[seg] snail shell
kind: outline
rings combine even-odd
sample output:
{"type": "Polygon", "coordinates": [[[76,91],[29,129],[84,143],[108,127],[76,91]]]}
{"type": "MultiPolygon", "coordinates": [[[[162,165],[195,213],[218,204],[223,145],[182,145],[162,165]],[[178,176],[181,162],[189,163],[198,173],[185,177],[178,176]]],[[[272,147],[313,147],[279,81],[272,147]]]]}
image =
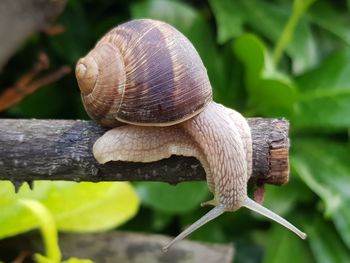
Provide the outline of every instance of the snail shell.
{"type": "Polygon", "coordinates": [[[86,110],[90,117],[102,125],[110,127],[119,126],[122,122],[147,126],[169,126],[187,120],[202,111],[205,106],[212,101],[212,91],[206,70],[196,50],[187,38],[173,27],[163,22],[147,19],[141,19],[124,23],[108,32],[85,57],[79,60],[76,67],[76,74],[81,92],[82,99],[86,110]]]}

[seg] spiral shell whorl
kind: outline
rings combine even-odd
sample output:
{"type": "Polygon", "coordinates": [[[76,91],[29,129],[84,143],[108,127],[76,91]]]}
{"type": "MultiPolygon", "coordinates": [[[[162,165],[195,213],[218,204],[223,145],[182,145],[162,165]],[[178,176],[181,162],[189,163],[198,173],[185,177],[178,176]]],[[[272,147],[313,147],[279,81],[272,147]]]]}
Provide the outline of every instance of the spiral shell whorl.
{"type": "Polygon", "coordinates": [[[115,116],[120,106],[124,92],[125,82],[125,73],[124,64],[119,52],[111,43],[98,43],[95,48],[84,57],[78,61],[76,68],[76,75],[81,92],[82,99],[86,110],[90,117],[104,126],[112,127],[120,125],[115,116]]]}
{"type": "Polygon", "coordinates": [[[87,95],[89,95],[93,90],[95,86],[98,76],[98,66],[92,56],[88,56],[85,58],[83,58],[78,61],[76,68],[76,77],[77,75],[78,84],[81,90],[82,94],[87,95]]]}

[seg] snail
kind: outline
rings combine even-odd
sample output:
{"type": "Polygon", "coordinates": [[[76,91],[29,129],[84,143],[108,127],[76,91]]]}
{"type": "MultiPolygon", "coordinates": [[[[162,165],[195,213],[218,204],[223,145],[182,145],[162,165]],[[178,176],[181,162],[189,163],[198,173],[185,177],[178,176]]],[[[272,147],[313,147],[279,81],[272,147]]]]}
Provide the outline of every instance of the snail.
{"type": "Polygon", "coordinates": [[[247,192],[247,184],[252,172],[252,141],[250,129],[244,117],[239,113],[214,102],[212,98],[212,90],[206,70],[196,50],[187,38],[173,27],[163,22],[149,19],[139,19],[130,21],[115,27],[102,37],[88,54],[77,62],[76,75],[84,106],[90,117],[103,126],[112,128],[96,141],[93,147],[93,154],[97,161],[101,164],[112,161],[151,162],[170,157],[171,155],[194,156],[200,161],[206,173],[209,189],[215,197],[202,205],[211,205],[215,207],[190,226],[163,248],[165,250],[203,225],[227,211],[235,211],[242,207],[247,207],[283,225],[304,239],[306,235],[286,220],[249,198],[247,192]]]}

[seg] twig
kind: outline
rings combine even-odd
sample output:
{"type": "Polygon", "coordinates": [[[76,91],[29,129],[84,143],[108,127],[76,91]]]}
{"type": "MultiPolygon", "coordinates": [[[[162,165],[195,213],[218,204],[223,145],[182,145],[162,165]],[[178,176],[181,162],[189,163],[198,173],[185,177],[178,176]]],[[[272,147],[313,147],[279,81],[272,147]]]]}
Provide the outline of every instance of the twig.
{"type": "Polygon", "coordinates": [[[0,96],[0,111],[4,110],[14,105],[19,102],[27,96],[40,88],[56,81],[71,72],[71,68],[67,66],[63,66],[60,68],[36,80],[33,79],[42,71],[49,67],[49,59],[45,53],[41,52],[38,57],[38,60],[33,67],[28,73],[24,75],[16,82],[14,86],[7,88],[0,96]]]}
{"type": "MultiPolygon", "coordinates": [[[[105,129],[90,121],[56,120],[41,120],[1,119],[0,124],[0,180],[10,180],[15,183],[19,182],[37,180],[59,180],[82,181],[161,181],[175,184],[183,181],[200,180],[205,180],[205,173],[199,162],[193,158],[177,156],[151,163],[111,162],[104,165],[98,164],[93,157],[91,149],[96,139],[104,133],[105,129]]],[[[271,119],[253,118],[248,120],[252,131],[253,143],[253,172],[252,181],[258,184],[266,183],[273,184],[282,184],[287,182],[289,173],[288,158],[288,132],[289,122],[283,119],[271,119]]]]}

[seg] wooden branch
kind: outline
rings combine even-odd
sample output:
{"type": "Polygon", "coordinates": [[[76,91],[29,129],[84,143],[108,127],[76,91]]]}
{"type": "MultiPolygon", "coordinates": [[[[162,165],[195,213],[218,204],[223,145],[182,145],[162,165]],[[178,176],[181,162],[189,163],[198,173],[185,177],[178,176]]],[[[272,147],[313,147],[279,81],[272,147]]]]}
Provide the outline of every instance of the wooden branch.
{"type": "MultiPolygon", "coordinates": [[[[53,180],[86,181],[161,181],[173,184],[185,181],[205,180],[205,173],[199,162],[194,158],[177,156],[151,163],[112,162],[102,165],[97,163],[92,154],[92,144],[107,130],[90,121],[56,120],[41,120],[1,119],[0,124],[0,180],[10,180],[14,182],[19,182],[37,180],[53,180]]],[[[272,119],[252,118],[248,120],[252,131],[253,143],[253,173],[251,181],[260,184],[265,183],[281,185],[287,182],[289,174],[288,153],[289,143],[288,136],[289,122],[283,119],[272,119]]]]}
{"type": "Polygon", "coordinates": [[[41,0],[0,0],[0,35],[1,39],[0,44],[0,71],[8,60],[31,34],[40,30],[45,30],[54,19],[63,11],[66,0],[57,0],[53,1],[41,0]]]}
{"type": "MultiPolygon", "coordinates": [[[[200,263],[204,262],[209,263],[229,263],[233,261],[234,254],[235,250],[232,244],[205,244],[193,241],[183,240],[167,252],[165,254],[161,248],[173,238],[167,236],[126,232],[112,231],[113,232],[101,233],[67,234],[60,234],[59,241],[63,259],[67,259],[71,257],[76,257],[82,259],[89,259],[95,262],[119,262],[128,263],[141,262],[146,263],[177,262],[200,263]]],[[[20,262],[13,260],[21,254],[28,257],[34,252],[45,254],[42,242],[42,238],[37,231],[35,231],[5,239],[0,240],[0,260],[7,262],[20,262]]],[[[24,260],[22,262],[28,262],[24,260]]]]}

